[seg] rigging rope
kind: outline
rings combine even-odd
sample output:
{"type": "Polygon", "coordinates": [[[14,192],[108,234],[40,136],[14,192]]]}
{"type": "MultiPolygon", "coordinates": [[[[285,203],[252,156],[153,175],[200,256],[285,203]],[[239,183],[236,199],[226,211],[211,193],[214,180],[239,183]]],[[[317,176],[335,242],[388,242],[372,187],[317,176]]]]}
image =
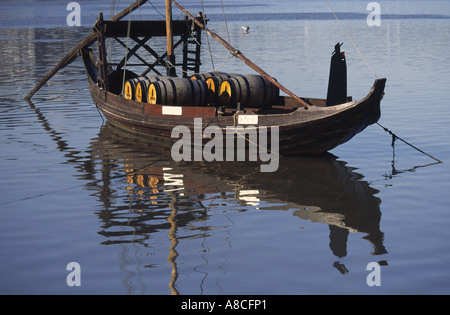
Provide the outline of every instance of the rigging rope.
{"type": "MultiPolygon", "coordinates": [[[[330,10],[333,14],[343,30],[348,38],[351,42],[357,51],[376,78],[378,79],[378,77],[373,69],[370,65],[367,60],[359,49],[338,17],[327,0],[326,1],[328,6],[330,10]]],[[[394,144],[396,139],[397,139],[403,142],[416,150],[421,153],[433,159],[439,163],[443,163],[442,161],[427,153],[401,138],[395,134],[390,130],[379,123],[377,121],[377,125],[381,127],[386,132],[392,135],[392,147],[394,144]]]]}
{"type": "Polygon", "coordinates": [[[165,19],[166,18],[164,13],[163,15],[154,5],[151,1],[148,1],[155,11],[165,19]]]}
{"type": "MultiPolygon", "coordinates": [[[[194,30],[195,26],[196,25],[192,24],[190,34],[190,39],[194,41],[202,50],[203,51],[216,58],[219,58],[226,59],[230,58],[230,55],[225,56],[212,53],[212,51],[204,49],[202,45],[197,39],[194,35],[194,30]]],[[[188,21],[185,22],[188,24],[188,21]]],[[[232,55],[231,57],[233,57],[232,55]]]]}
{"type": "Polygon", "coordinates": [[[228,27],[225,11],[223,3],[223,0],[221,0],[221,5],[224,18],[225,26],[227,33],[228,39],[228,41],[231,45],[231,40],[228,27]]]}
{"type": "MultiPolygon", "coordinates": [[[[195,42],[200,48],[203,51],[211,56],[211,60],[213,57],[218,58],[226,59],[223,63],[216,67],[214,62],[213,67],[208,71],[206,72],[215,72],[226,65],[234,56],[232,55],[222,56],[215,54],[212,53],[211,48],[209,49],[204,49],[203,46],[197,39],[194,35],[194,29],[195,25],[193,22],[191,29],[190,28],[189,38],[195,42]]],[[[172,64],[170,64],[170,66],[185,74],[192,75],[199,74],[197,73],[183,70],[183,69],[172,64]]],[[[188,43],[187,42],[173,54],[177,56],[184,52],[183,51],[183,50],[188,43]]],[[[188,24],[188,21],[185,22],[188,24]]]]}
{"type": "Polygon", "coordinates": [[[376,78],[378,79],[378,76],[370,65],[367,60],[359,49],[356,44],[353,40],[344,26],[334,11],[328,1],[329,0],[326,0],[328,6],[330,10],[333,14],[341,27],[350,41],[353,45],[368,67],[375,77],[376,78]]]}
{"type": "MultiPolygon", "coordinates": [[[[206,30],[206,24],[205,26],[205,31],[207,39],[208,47],[208,48],[210,52],[212,51],[211,48],[209,36],[207,31],[206,30]]],[[[203,0],[201,0],[202,11],[205,16],[206,16],[205,13],[203,0]]],[[[215,68],[214,62],[212,54],[210,54],[212,65],[213,68],[215,68]]]]}
{"type": "MultiPolygon", "coordinates": [[[[119,8],[120,1],[121,0],[117,1],[117,8],[116,5],[116,0],[112,0],[111,2],[110,11],[110,19],[112,19],[116,14],[116,7],[118,12],[119,8]]],[[[108,53],[107,54],[108,56],[112,56],[114,51],[114,47],[113,42],[112,40],[109,40],[107,45],[107,49],[108,53]]]]}
{"type": "MultiPolygon", "coordinates": [[[[126,47],[125,58],[123,76],[122,87],[124,87],[125,86],[126,70],[129,50],[128,46],[130,35],[131,28],[131,24],[132,12],[130,12],[129,17],[127,31],[126,47]]],[[[133,2],[133,0],[129,0],[131,1],[132,4],[133,2]]]]}

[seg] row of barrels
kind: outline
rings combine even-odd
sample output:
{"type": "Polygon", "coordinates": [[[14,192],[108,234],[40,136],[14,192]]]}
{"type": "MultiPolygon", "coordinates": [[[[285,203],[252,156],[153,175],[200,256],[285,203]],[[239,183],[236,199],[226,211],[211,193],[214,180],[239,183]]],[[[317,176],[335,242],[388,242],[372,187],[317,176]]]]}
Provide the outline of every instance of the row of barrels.
{"type": "Polygon", "coordinates": [[[245,75],[237,74],[231,74],[220,72],[207,72],[193,75],[191,78],[182,78],[163,76],[145,76],[127,80],[124,87],[123,95],[126,99],[153,104],[176,105],[205,106],[212,104],[234,106],[239,103],[249,107],[256,107],[261,108],[268,107],[279,97],[279,89],[273,83],[259,75],[249,74],[245,75]]]}

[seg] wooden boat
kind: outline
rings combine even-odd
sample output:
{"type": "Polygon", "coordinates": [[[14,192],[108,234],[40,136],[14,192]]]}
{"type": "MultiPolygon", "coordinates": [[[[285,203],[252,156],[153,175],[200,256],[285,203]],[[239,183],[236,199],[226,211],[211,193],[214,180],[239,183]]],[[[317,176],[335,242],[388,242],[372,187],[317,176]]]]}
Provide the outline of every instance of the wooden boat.
{"type": "MultiPolygon", "coordinates": [[[[368,95],[357,102],[347,95],[345,55],[340,52],[340,44],[336,45],[331,64],[327,99],[300,98],[288,90],[219,36],[208,29],[202,15],[195,17],[174,1],[166,0],[166,21],[121,21],[117,20],[104,21],[101,14],[88,41],[80,45],[77,50],[82,55],[86,70],[92,99],[98,108],[112,124],[133,132],[170,138],[173,129],[177,126],[185,126],[194,131],[194,118],[201,118],[203,128],[207,126],[217,126],[225,133],[226,127],[253,126],[258,130],[262,127],[272,128],[277,127],[279,131],[279,153],[287,155],[318,154],[328,151],[346,142],[370,125],[376,123],[380,117],[380,103],[384,93],[386,79],[376,79],[368,95]],[[240,91],[247,89],[247,96],[230,103],[230,92],[223,97],[212,99],[214,91],[208,90],[207,100],[202,102],[194,101],[195,97],[190,95],[177,103],[151,102],[147,99],[126,98],[124,91],[124,83],[130,79],[142,78],[151,71],[163,77],[175,88],[172,78],[177,77],[176,68],[182,68],[182,78],[193,81],[187,75],[188,70],[200,74],[200,50],[202,29],[221,43],[236,57],[242,60],[260,75],[263,88],[253,89],[256,84],[249,83],[240,91]],[[107,59],[106,38],[114,38],[125,47],[125,43],[119,39],[124,37],[134,39],[137,44],[132,48],[128,48],[128,54],[119,64],[110,64],[107,59]],[[167,50],[159,56],[147,43],[152,37],[167,37],[167,50]],[[133,55],[140,59],[145,70],[140,76],[123,68],[127,61],[133,55]],[[185,20],[172,21],[172,2],[186,14],[185,20]],[[285,92],[287,96],[276,95],[267,100],[263,94],[274,88],[285,92]],[[173,49],[182,45],[183,49],[183,60],[176,64],[173,49]],[[136,54],[139,49],[151,54],[156,60],[153,64],[136,54]],[[89,46],[98,41],[98,55],[96,58],[89,46]],[[167,75],[157,71],[155,67],[163,65],[166,69],[167,75]],[[258,101],[249,102],[249,95],[255,96],[258,101]],[[117,66],[112,72],[110,66],[117,66]],[[173,44],[176,37],[180,40],[173,44]]],[[[214,73],[208,73],[208,77],[220,77],[214,73]]],[[[137,5],[142,5],[145,1],[140,0],[137,5]]],[[[209,138],[202,138],[205,143],[209,138]]]]}

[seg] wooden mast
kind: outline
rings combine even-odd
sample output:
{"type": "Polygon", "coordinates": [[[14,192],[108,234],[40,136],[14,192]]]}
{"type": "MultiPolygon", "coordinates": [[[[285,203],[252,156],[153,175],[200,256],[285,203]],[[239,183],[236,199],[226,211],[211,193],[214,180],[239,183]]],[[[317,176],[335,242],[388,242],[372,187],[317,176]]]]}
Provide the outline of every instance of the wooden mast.
{"type": "Polygon", "coordinates": [[[175,59],[173,43],[172,24],[172,4],[171,0],[165,0],[166,12],[166,25],[167,47],[167,75],[170,76],[176,76],[176,72],[174,67],[175,63],[175,59]]]}
{"type": "Polygon", "coordinates": [[[203,29],[211,36],[225,47],[235,56],[241,60],[251,68],[268,80],[273,84],[286,93],[302,105],[306,109],[310,108],[306,102],[279,83],[275,80],[268,74],[262,69],[251,61],[238,50],[217,34],[206,28],[206,26],[193,16],[190,12],[185,9],[174,0],[170,0],[185,14],[191,18],[201,29],[203,29]]]}

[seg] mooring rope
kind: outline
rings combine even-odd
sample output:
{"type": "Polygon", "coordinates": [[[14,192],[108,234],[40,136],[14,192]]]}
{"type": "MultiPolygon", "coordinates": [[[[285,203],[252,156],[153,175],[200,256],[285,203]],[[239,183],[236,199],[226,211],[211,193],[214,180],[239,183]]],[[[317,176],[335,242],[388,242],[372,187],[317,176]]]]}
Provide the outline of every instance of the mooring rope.
{"type": "MultiPolygon", "coordinates": [[[[75,185],[58,189],[51,191],[29,196],[24,197],[19,199],[8,201],[0,203],[0,207],[1,206],[12,204],[19,202],[37,198],[46,196],[57,193],[87,186],[92,186],[103,181],[103,179],[98,179],[91,182],[82,184],[75,185]]],[[[155,164],[164,160],[173,154],[171,151],[164,154],[158,158],[141,167],[138,168],[131,171],[126,171],[125,173],[113,176],[109,179],[113,180],[123,178],[132,175],[141,171],[155,164]]],[[[202,129],[202,134],[206,127],[207,127],[215,120],[217,120],[217,117],[213,117],[202,129]]]]}
{"type": "Polygon", "coordinates": [[[431,158],[440,163],[442,163],[444,162],[431,155],[418,148],[405,140],[399,137],[390,130],[379,123],[377,121],[377,125],[381,127],[385,131],[391,135],[392,135],[393,139],[393,144],[396,138],[397,139],[403,142],[421,153],[431,158]]]}
{"type": "MultiPolygon", "coordinates": [[[[103,181],[103,179],[98,179],[86,184],[80,184],[59,189],[30,196],[24,197],[20,199],[0,203],[0,206],[2,206],[24,201],[41,197],[77,188],[88,186],[92,186],[103,181]]],[[[172,153],[170,152],[151,162],[146,165],[134,170],[119,175],[113,176],[109,179],[113,180],[122,178],[126,178],[128,176],[140,171],[153,165],[163,160],[169,156],[172,153]]]]}

